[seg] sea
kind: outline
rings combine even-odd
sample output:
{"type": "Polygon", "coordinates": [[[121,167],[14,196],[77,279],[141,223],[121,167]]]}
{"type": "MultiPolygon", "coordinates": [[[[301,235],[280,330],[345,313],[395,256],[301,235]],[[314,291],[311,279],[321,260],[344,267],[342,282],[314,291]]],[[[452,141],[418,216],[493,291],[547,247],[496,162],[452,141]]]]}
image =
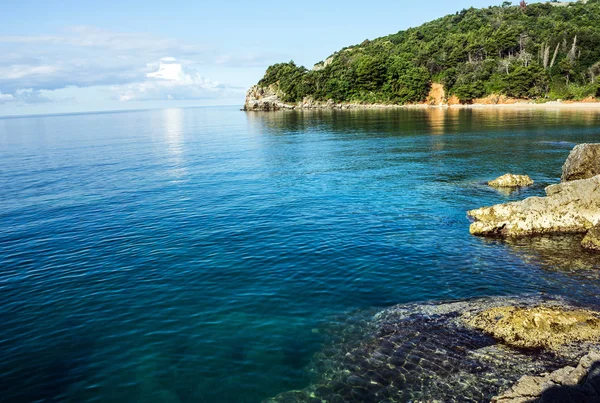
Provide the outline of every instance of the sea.
{"type": "Polygon", "coordinates": [[[576,237],[515,240],[486,239],[470,235],[467,210],[544,194],[544,187],[560,181],[562,164],[575,144],[600,141],[600,110],[466,109],[413,109],[244,112],[232,106],[0,118],[0,400],[4,402],[259,402],[286,391],[306,388],[316,375],[308,370],[333,322],[360,312],[374,312],[400,304],[467,299],[492,296],[551,295],[594,304],[600,302],[600,257],[582,251],[576,237]],[[507,172],[530,175],[536,184],[513,192],[494,190],[485,183],[507,172]]]}

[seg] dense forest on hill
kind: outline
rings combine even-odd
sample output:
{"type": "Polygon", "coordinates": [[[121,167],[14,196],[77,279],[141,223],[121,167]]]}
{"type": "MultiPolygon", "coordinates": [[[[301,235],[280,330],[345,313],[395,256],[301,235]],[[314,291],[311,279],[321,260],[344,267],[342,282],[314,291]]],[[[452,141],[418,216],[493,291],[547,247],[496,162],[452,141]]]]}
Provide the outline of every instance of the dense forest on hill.
{"type": "Polygon", "coordinates": [[[513,5],[509,2],[483,9],[466,9],[420,26],[342,49],[310,70],[291,62],[276,64],[269,67],[259,85],[263,86],[276,85],[284,102],[298,102],[307,97],[322,101],[378,103],[410,103],[426,101],[432,82],[443,83],[448,95],[456,95],[462,103],[493,94],[505,95],[509,97],[545,100],[560,99],[571,100],[600,95],[600,0],[565,3],[556,2],[513,5]]]}

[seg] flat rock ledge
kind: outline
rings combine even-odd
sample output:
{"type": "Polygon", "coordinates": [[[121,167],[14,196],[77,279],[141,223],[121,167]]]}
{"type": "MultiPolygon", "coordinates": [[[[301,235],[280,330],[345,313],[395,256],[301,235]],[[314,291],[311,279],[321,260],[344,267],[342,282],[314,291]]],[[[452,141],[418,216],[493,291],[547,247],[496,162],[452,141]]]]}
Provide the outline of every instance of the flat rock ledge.
{"type": "Polygon", "coordinates": [[[486,236],[515,237],[541,234],[564,233],[583,233],[600,224],[600,175],[592,178],[572,181],[549,186],[545,190],[547,197],[532,197],[521,201],[487,207],[469,211],[467,215],[474,220],[470,227],[471,234],[486,236]]]}
{"type": "Polygon", "coordinates": [[[533,185],[534,181],[527,175],[516,175],[508,173],[494,180],[488,182],[488,186],[499,188],[509,188],[524,187],[533,185]]]}
{"type": "Polygon", "coordinates": [[[544,402],[600,402],[600,351],[592,351],[581,359],[577,367],[567,366],[541,376],[524,376],[510,389],[498,396],[491,399],[492,403],[513,403],[544,402]]]}
{"type": "Polygon", "coordinates": [[[524,307],[510,306],[490,308],[473,316],[467,316],[465,319],[468,324],[490,335],[504,344],[516,348],[557,350],[566,344],[600,340],[600,315],[594,311],[578,309],[565,309],[560,307],[542,306],[524,307]]]}

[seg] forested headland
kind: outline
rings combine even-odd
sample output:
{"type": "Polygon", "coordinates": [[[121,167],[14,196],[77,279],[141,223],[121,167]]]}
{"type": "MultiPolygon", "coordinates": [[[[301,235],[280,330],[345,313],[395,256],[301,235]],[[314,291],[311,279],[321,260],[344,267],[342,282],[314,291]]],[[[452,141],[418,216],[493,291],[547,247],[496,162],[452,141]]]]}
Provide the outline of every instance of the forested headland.
{"type": "Polygon", "coordinates": [[[470,8],[410,29],[342,49],[310,69],[296,65],[293,61],[271,65],[257,85],[274,88],[282,102],[297,103],[309,98],[315,101],[402,104],[426,102],[433,82],[443,84],[447,97],[454,96],[463,104],[494,94],[543,102],[547,100],[579,100],[600,96],[600,0],[590,0],[565,3],[554,2],[513,5],[509,2],[483,9],[470,8]]]}

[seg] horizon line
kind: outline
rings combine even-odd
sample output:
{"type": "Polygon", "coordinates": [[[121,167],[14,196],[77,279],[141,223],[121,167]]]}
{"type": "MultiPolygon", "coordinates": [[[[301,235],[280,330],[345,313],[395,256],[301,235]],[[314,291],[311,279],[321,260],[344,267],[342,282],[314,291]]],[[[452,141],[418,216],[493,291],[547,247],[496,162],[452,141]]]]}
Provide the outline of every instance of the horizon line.
{"type": "MultiPolygon", "coordinates": [[[[0,115],[0,120],[7,119],[29,118],[36,117],[68,116],[71,115],[82,115],[105,114],[118,113],[137,112],[157,110],[174,109],[208,108],[234,107],[238,104],[224,104],[220,105],[204,105],[184,106],[162,107],[135,108],[127,109],[120,109],[96,110],[72,112],[44,113],[35,114],[9,115],[0,115]]],[[[243,104],[240,109],[243,107],[243,104]]]]}

